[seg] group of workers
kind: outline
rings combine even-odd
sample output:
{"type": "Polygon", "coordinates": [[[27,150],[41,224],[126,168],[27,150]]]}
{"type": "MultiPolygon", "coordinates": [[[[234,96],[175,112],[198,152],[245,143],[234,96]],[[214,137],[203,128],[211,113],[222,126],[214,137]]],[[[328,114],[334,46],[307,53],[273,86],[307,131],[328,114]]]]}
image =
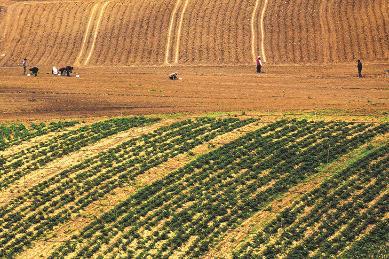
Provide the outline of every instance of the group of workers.
{"type": "MultiPolygon", "coordinates": [[[[261,72],[263,65],[262,61],[260,56],[258,56],[258,58],[256,60],[256,70],[257,74],[261,73],[261,72]]],[[[361,60],[358,59],[357,61],[358,77],[361,78],[363,77],[362,74],[363,65],[361,61],[361,60]]]]}
{"type": "MultiPolygon", "coordinates": [[[[258,56],[258,58],[256,60],[256,71],[258,74],[261,73],[263,64],[260,56],[258,56]]],[[[176,72],[169,74],[169,79],[172,80],[176,80],[180,79],[177,72],[176,72]]]]}
{"type": "MultiPolygon", "coordinates": [[[[51,71],[52,75],[57,75],[66,76],[70,77],[72,73],[74,68],[71,66],[66,66],[58,69],[56,66],[54,66],[51,71]]],[[[27,75],[28,62],[27,58],[24,58],[21,63],[21,65],[23,68],[23,74],[26,75],[27,75]]],[[[35,66],[29,69],[30,72],[31,70],[31,75],[34,76],[38,76],[39,68],[35,66]]]]}
{"type": "MultiPolygon", "coordinates": [[[[263,63],[260,56],[258,56],[256,60],[256,73],[259,74],[263,72],[262,67],[263,69],[263,63]]],[[[358,60],[357,62],[358,76],[360,78],[362,78],[362,73],[363,65],[361,61],[362,60],[358,60]]],[[[176,72],[171,74],[170,73],[169,78],[171,80],[178,80],[178,73],[176,72]]]]}
{"type": "Polygon", "coordinates": [[[60,75],[65,76],[65,75],[69,77],[70,77],[72,73],[74,68],[71,66],[66,66],[58,69],[55,65],[52,69],[52,75],[60,75]]]}
{"type": "MultiPolygon", "coordinates": [[[[68,66],[64,67],[58,69],[55,65],[52,69],[52,74],[55,75],[65,75],[69,77],[70,77],[72,72],[74,68],[72,66],[68,66]]],[[[258,56],[256,60],[256,73],[259,74],[263,72],[262,70],[263,64],[263,63],[260,56],[258,56]]],[[[357,62],[358,77],[362,79],[362,73],[363,65],[360,59],[357,62]]],[[[28,74],[27,73],[28,62],[26,58],[24,58],[21,63],[23,70],[24,75],[28,74]]],[[[29,70],[33,76],[37,76],[38,74],[39,68],[37,67],[33,67],[29,69],[29,70]]],[[[171,74],[170,73],[169,78],[171,80],[176,80],[180,79],[177,72],[175,72],[171,74]]]]}
{"type": "MultiPolygon", "coordinates": [[[[22,60],[22,64],[21,64],[23,68],[23,71],[24,75],[27,75],[27,72],[28,62],[26,58],[25,58],[22,60]]],[[[36,76],[38,75],[39,68],[34,66],[35,67],[30,68],[29,71],[31,71],[31,75],[36,76]]]]}

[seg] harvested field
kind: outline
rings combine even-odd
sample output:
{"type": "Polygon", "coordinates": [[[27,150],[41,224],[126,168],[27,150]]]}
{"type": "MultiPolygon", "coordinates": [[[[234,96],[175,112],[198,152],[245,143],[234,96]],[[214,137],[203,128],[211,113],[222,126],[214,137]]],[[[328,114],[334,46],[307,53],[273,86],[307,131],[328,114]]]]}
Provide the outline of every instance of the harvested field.
{"type": "Polygon", "coordinates": [[[194,1],[189,1],[188,7],[183,21],[181,38],[182,37],[180,49],[179,63],[188,64],[247,64],[252,62],[251,49],[251,30],[250,26],[255,2],[254,0],[235,1],[213,0],[198,0],[194,1]]]}
{"type": "Polygon", "coordinates": [[[0,66],[17,66],[22,58],[26,57],[30,60],[30,65],[49,64],[74,63],[82,44],[82,37],[84,34],[88,20],[88,14],[90,13],[93,3],[89,1],[81,1],[77,2],[68,2],[64,4],[60,2],[18,3],[7,6],[7,15],[4,17],[2,25],[4,29],[1,36],[3,40],[0,46],[0,66]]]}
{"type": "Polygon", "coordinates": [[[389,31],[388,23],[389,19],[386,1],[378,0],[365,1],[343,0],[295,0],[289,1],[278,0],[269,1],[265,18],[266,46],[268,61],[272,63],[326,63],[355,61],[357,59],[383,61],[389,61],[389,43],[388,39],[389,31]]]}
{"type": "Polygon", "coordinates": [[[96,40],[92,45],[96,45],[89,61],[84,63],[84,65],[109,65],[122,64],[126,65],[133,64],[141,64],[145,65],[150,64],[163,64],[165,56],[165,46],[167,39],[168,29],[170,16],[172,11],[169,7],[174,4],[172,0],[164,0],[160,1],[109,1],[103,16],[96,40]]]}
{"type": "Polygon", "coordinates": [[[382,0],[359,1],[351,0],[293,0],[289,1],[279,0],[272,1],[262,0],[147,0],[143,1],[129,0],[89,0],[87,1],[55,1],[10,1],[0,2],[0,23],[3,28],[0,43],[0,66],[15,66],[23,57],[27,57],[33,65],[74,64],[78,66],[99,65],[245,65],[253,63],[255,56],[260,55],[270,64],[299,64],[353,62],[359,58],[365,61],[389,62],[389,42],[388,15],[386,1],[382,0]]]}

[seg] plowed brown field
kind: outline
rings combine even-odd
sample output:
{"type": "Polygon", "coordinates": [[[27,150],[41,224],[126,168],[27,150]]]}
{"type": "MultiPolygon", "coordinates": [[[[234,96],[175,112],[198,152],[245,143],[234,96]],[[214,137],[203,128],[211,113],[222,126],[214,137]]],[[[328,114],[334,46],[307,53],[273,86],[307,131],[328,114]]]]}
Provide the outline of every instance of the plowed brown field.
{"type": "Polygon", "coordinates": [[[180,49],[179,63],[188,64],[247,64],[252,62],[251,43],[251,28],[250,28],[253,9],[255,4],[255,0],[235,0],[231,1],[219,0],[196,0],[189,1],[188,8],[183,23],[181,38],[182,37],[180,49]]]}
{"type": "Polygon", "coordinates": [[[373,64],[366,64],[365,71],[367,75],[362,79],[357,79],[354,65],[318,66],[267,66],[265,75],[257,76],[252,72],[256,68],[243,66],[231,67],[149,67],[139,68],[121,67],[100,69],[99,67],[84,68],[75,70],[82,76],[78,78],[56,77],[44,73],[50,71],[49,67],[43,68],[38,78],[21,76],[21,68],[0,68],[1,77],[0,84],[0,120],[53,119],[68,117],[91,117],[133,114],[146,114],[188,112],[193,113],[234,111],[247,113],[251,111],[268,112],[290,112],[297,113],[311,111],[337,113],[386,115],[389,109],[388,83],[389,78],[385,78],[384,71],[385,65],[373,64]],[[183,80],[171,81],[166,77],[173,69],[178,71],[183,80]]]}
{"type": "Polygon", "coordinates": [[[3,40],[0,47],[1,51],[0,66],[16,66],[24,56],[30,60],[30,65],[43,64],[75,63],[74,62],[80,50],[83,36],[87,25],[88,15],[94,3],[87,1],[80,1],[78,2],[41,2],[37,3],[33,2],[16,3],[8,6],[6,16],[3,20],[2,27],[4,30],[2,33],[3,40]]]}
{"type": "Polygon", "coordinates": [[[358,1],[354,0],[161,0],[103,0],[69,1],[0,1],[0,24],[2,29],[0,35],[0,66],[15,66],[23,57],[27,57],[33,65],[74,64],[78,66],[97,65],[131,65],[135,66],[154,65],[232,65],[252,64],[256,55],[261,55],[269,63],[274,64],[341,63],[354,61],[359,58],[365,61],[389,62],[389,15],[387,2],[383,0],[358,1]]]}
{"type": "Polygon", "coordinates": [[[276,0],[269,2],[265,18],[266,30],[266,42],[268,61],[274,63],[319,63],[348,62],[358,59],[382,61],[389,61],[389,29],[388,25],[389,19],[387,2],[379,0],[360,1],[352,0],[276,0]]]}

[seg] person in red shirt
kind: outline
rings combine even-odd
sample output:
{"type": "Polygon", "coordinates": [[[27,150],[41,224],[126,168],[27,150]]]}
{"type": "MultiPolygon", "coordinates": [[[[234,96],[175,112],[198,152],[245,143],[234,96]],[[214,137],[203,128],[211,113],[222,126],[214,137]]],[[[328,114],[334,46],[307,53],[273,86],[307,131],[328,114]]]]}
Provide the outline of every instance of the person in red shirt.
{"type": "Polygon", "coordinates": [[[263,66],[261,59],[261,58],[259,55],[258,58],[256,60],[256,69],[258,74],[261,73],[262,66],[263,66]]]}

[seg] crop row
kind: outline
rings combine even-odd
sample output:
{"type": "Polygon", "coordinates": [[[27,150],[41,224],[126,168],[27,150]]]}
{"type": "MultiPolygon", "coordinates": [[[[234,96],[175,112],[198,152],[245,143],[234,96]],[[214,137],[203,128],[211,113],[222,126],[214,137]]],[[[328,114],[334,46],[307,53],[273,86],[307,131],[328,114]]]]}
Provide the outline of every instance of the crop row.
{"type": "Polygon", "coordinates": [[[266,28],[265,32],[266,48],[266,53],[269,61],[276,63],[298,63],[315,62],[322,63],[323,39],[328,35],[322,35],[321,29],[320,10],[320,0],[297,0],[293,2],[289,1],[276,0],[274,1],[269,1],[265,21],[266,28]]]}
{"type": "Polygon", "coordinates": [[[12,201],[0,210],[0,228],[3,230],[0,235],[0,255],[13,255],[21,251],[29,244],[57,226],[65,222],[95,201],[100,199],[117,188],[131,184],[135,177],[160,164],[201,144],[214,138],[218,135],[231,131],[254,121],[246,120],[230,119],[218,120],[205,118],[194,120],[188,120],[161,128],[153,132],[131,140],[87,160],[68,169],[30,189],[27,194],[12,201]]]}
{"type": "Polygon", "coordinates": [[[194,64],[246,64],[252,62],[251,51],[246,51],[251,49],[251,34],[250,25],[251,17],[255,4],[255,0],[233,0],[229,1],[217,0],[197,0],[193,1],[189,1],[188,7],[183,20],[182,30],[182,34],[177,36],[182,38],[180,46],[179,63],[194,64]]]}
{"type": "Polygon", "coordinates": [[[386,45],[386,2],[382,0],[359,1],[351,4],[349,0],[328,1],[312,0],[285,1],[281,0],[269,1],[264,17],[265,31],[261,34],[259,18],[265,1],[247,0],[184,0],[136,1],[115,0],[108,3],[106,9],[96,6],[96,1],[69,2],[65,7],[60,2],[14,3],[7,8],[7,13],[3,19],[4,37],[1,47],[6,55],[0,58],[0,65],[14,65],[18,63],[21,56],[28,56],[30,61],[35,64],[74,63],[80,53],[85,58],[84,46],[87,46],[91,64],[98,65],[125,64],[163,64],[166,53],[164,49],[169,48],[168,59],[175,55],[174,61],[186,64],[246,64],[252,61],[252,54],[250,50],[254,43],[254,50],[259,51],[259,44],[254,39],[264,35],[267,60],[273,63],[312,63],[347,62],[360,58],[368,60],[387,60],[386,45]],[[179,6],[177,14],[172,14],[178,2],[179,6]],[[255,6],[259,7],[254,13],[256,17],[252,16],[255,6]],[[63,46],[59,52],[55,46],[63,46]],[[32,46],[42,46],[38,48],[29,48],[32,46]],[[16,21],[11,17],[20,17],[16,21]],[[170,22],[175,28],[169,28],[170,22]],[[167,46],[166,42],[173,43],[167,46]],[[252,25],[255,30],[251,31],[252,25]]]}
{"type": "Polygon", "coordinates": [[[170,16],[176,1],[172,0],[146,1],[126,1],[121,0],[117,1],[111,1],[106,8],[96,40],[96,47],[94,52],[91,57],[90,64],[104,64],[108,65],[115,64],[162,64],[164,59],[165,47],[168,31],[170,16]]]}
{"type": "Polygon", "coordinates": [[[340,255],[343,257],[346,258],[383,258],[389,254],[388,242],[389,242],[389,218],[384,218],[383,220],[379,221],[369,233],[357,241],[353,243],[349,249],[340,255]]]}
{"type": "Polygon", "coordinates": [[[325,3],[324,7],[326,12],[322,17],[327,20],[329,27],[324,27],[325,31],[329,38],[329,43],[328,48],[334,50],[330,61],[339,61],[341,62],[354,60],[360,58],[367,60],[385,60],[387,57],[384,37],[383,36],[386,32],[386,26],[387,12],[385,9],[385,1],[380,0],[362,1],[351,3],[346,0],[343,0],[330,3],[325,3]],[[363,20],[359,18],[364,17],[363,20]]]}
{"type": "Polygon", "coordinates": [[[348,62],[360,58],[367,60],[376,60],[385,59],[385,41],[381,35],[385,35],[385,21],[384,17],[386,12],[384,1],[380,0],[363,1],[351,2],[347,0],[330,1],[310,0],[300,0],[292,1],[277,0],[269,1],[265,19],[266,31],[265,29],[266,51],[268,60],[275,63],[310,63],[348,62]]]}
{"type": "Polygon", "coordinates": [[[304,121],[280,121],[262,128],[199,158],[195,161],[173,172],[165,178],[146,187],[86,227],[52,254],[53,258],[64,256],[75,257],[101,256],[106,257],[117,255],[131,257],[137,256],[144,257],[151,256],[157,258],[172,256],[195,258],[207,252],[209,248],[218,242],[223,235],[262,208],[279,194],[287,192],[290,187],[303,180],[308,176],[316,173],[319,166],[332,161],[346,152],[368,141],[374,136],[388,130],[383,126],[374,127],[370,124],[310,122],[304,121]]]}
{"type": "Polygon", "coordinates": [[[379,223],[387,212],[387,206],[388,194],[384,192],[388,189],[389,171],[389,159],[388,154],[389,146],[384,146],[368,155],[326,181],[318,188],[305,195],[291,206],[285,209],[260,232],[253,237],[251,241],[242,246],[240,250],[235,253],[235,258],[256,258],[261,257],[272,258],[276,255],[291,258],[303,258],[309,256],[322,257],[326,258],[336,256],[369,227],[379,223]]]}
{"type": "Polygon", "coordinates": [[[89,1],[85,1],[77,2],[69,1],[66,6],[59,2],[47,2],[34,3],[30,1],[27,3],[16,3],[12,4],[7,7],[7,14],[4,18],[2,34],[4,33],[4,40],[2,46],[5,56],[0,58],[0,65],[13,66],[17,65],[22,57],[27,57],[30,63],[35,65],[44,64],[50,65],[71,64],[74,62],[82,44],[82,39],[81,35],[85,33],[93,2],[89,1]],[[29,46],[40,46],[34,48],[29,46]],[[62,47],[58,51],[58,46],[62,47]],[[18,19],[13,18],[18,16],[18,19]]]}
{"type": "Polygon", "coordinates": [[[61,131],[69,127],[73,126],[78,123],[74,121],[64,122],[52,122],[47,125],[44,123],[37,124],[33,123],[29,126],[21,123],[8,125],[5,124],[3,125],[0,124],[0,152],[11,146],[19,144],[24,141],[26,141],[38,136],[41,136],[53,132],[61,131]]]}
{"type": "Polygon", "coordinates": [[[0,189],[5,189],[11,184],[28,174],[54,160],[69,154],[91,144],[95,143],[100,140],[107,137],[129,129],[135,127],[142,126],[156,121],[156,119],[151,119],[140,117],[133,118],[124,118],[112,119],[84,126],[74,130],[69,131],[57,136],[50,138],[17,153],[9,156],[3,156],[3,163],[0,169],[0,189]]]}

